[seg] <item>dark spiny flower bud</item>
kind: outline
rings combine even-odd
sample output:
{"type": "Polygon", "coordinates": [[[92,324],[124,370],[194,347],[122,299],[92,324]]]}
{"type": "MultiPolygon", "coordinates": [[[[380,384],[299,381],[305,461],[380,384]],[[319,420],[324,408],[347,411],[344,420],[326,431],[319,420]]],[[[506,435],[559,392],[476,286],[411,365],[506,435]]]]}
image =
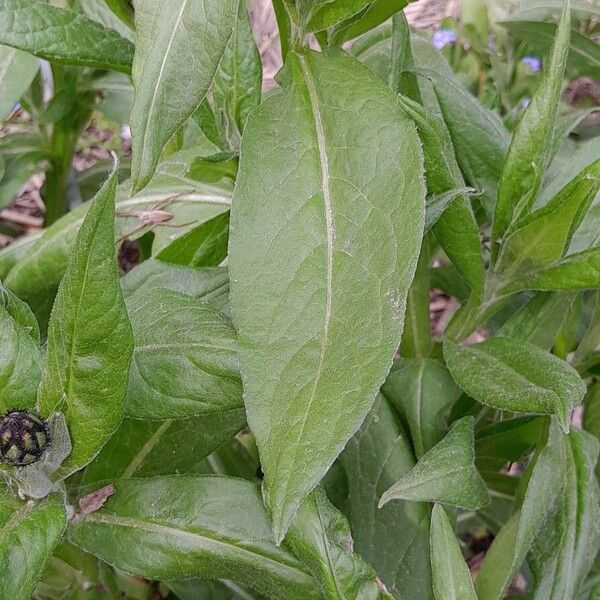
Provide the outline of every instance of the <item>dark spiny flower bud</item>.
{"type": "Polygon", "coordinates": [[[13,410],[4,415],[0,421],[0,460],[14,466],[25,466],[36,462],[42,455],[48,446],[50,440],[48,430],[44,421],[37,415],[24,411],[13,410]]]}

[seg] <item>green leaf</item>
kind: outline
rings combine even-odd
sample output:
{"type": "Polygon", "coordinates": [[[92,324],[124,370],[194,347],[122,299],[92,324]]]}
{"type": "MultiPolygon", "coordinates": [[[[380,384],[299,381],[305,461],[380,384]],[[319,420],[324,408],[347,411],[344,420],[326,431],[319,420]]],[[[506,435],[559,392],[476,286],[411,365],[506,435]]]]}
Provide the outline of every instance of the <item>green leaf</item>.
{"type": "Polygon", "coordinates": [[[10,47],[0,46],[0,120],[5,119],[13,109],[16,104],[29,87],[39,68],[39,62],[37,58],[27,53],[10,47]]]}
{"type": "Polygon", "coordinates": [[[123,415],[128,374],[133,344],[132,334],[120,288],[114,243],[114,205],[116,189],[116,175],[114,171],[95,198],[79,231],[65,275],[60,285],[49,322],[46,363],[38,397],[39,408],[44,416],[59,412],[65,413],[73,447],[72,452],[59,471],[57,476],[65,477],[89,463],[118,427],[123,415]]]}
{"type": "MultiPolygon", "coordinates": [[[[78,0],[78,5],[71,4],[71,9],[79,10],[79,5],[84,13],[91,19],[103,25],[107,28],[117,31],[122,37],[134,43],[134,32],[132,31],[133,19],[128,25],[116,15],[107,4],[106,0],[78,0]]],[[[129,0],[121,0],[124,4],[129,0]]],[[[133,9],[130,14],[133,15],[133,9]]]]}
{"type": "Polygon", "coordinates": [[[435,95],[453,143],[457,161],[468,184],[482,192],[481,201],[488,214],[493,213],[498,185],[510,139],[507,131],[498,115],[487,109],[472,95],[446,76],[434,71],[427,70],[423,72],[432,79],[435,95]]]}
{"type": "Polygon", "coordinates": [[[474,421],[473,417],[464,417],[455,423],[445,437],[421,457],[411,471],[402,477],[381,496],[379,507],[383,506],[390,501],[399,499],[422,502],[427,501],[445,503],[474,510],[482,507],[489,503],[489,496],[484,482],[475,467],[474,440],[473,427],[474,421]]]}
{"type": "Polygon", "coordinates": [[[128,0],[104,0],[107,6],[126,24],[130,27],[134,27],[134,11],[132,6],[132,2],[128,0]]]}
{"type": "Polygon", "coordinates": [[[525,416],[503,420],[478,430],[475,441],[476,465],[482,471],[498,473],[509,462],[517,462],[529,451],[533,448],[540,438],[541,434],[541,426],[544,421],[542,417],[525,416]]]}
{"type": "Polygon", "coordinates": [[[121,285],[125,299],[135,294],[158,288],[163,288],[189,295],[210,303],[222,310],[228,300],[229,278],[227,269],[222,267],[216,268],[204,268],[200,269],[167,264],[154,259],[149,259],[140,264],[121,279],[121,285]]]}
{"type": "Polygon", "coordinates": [[[228,210],[196,226],[177,237],[169,244],[156,253],[156,259],[167,263],[197,267],[217,266],[226,258],[229,235],[229,228],[230,216],[228,210]]]}
{"type": "Polygon", "coordinates": [[[130,72],[133,59],[134,45],[115,32],[88,18],[82,13],[55,7],[36,0],[0,0],[0,43],[16,48],[56,63],[110,69],[126,73],[130,72]]]}
{"type": "Polygon", "coordinates": [[[441,440],[447,430],[446,418],[450,408],[458,399],[462,393],[454,383],[448,372],[441,363],[433,359],[401,359],[392,368],[382,388],[383,394],[408,424],[417,457],[421,456],[441,440]]]}
{"type": "Polygon", "coordinates": [[[60,540],[67,523],[67,518],[63,499],[60,494],[53,494],[39,502],[25,502],[17,499],[7,487],[3,486],[0,489],[0,571],[1,575],[0,600],[29,600],[42,573],[45,564],[60,540]]]}
{"type": "Polygon", "coordinates": [[[48,562],[41,579],[36,588],[33,598],[37,600],[97,600],[117,600],[117,598],[126,598],[117,595],[116,584],[114,577],[108,566],[100,561],[95,557],[80,550],[74,546],[66,542],[59,545],[48,562]]]}
{"type": "Polygon", "coordinates": [[[249,119],[244,137],[233,208],[230,244],[231,302],[240,341],[240,356],[249,424],[257,440],[265,477],[266,502],[273,519],[276,540],[281,541],[300,503],[317,484],[367,414],[390,366],[400,340],[406,297],[419,254],[423,227],[424,191],[419,141],[410,121],[403,116],[390,89],[354,59],[338,51],[321,54],[289,55],[287,76],[290,81],[281,92],[267,99],[249,119]]]}
{"type": "Polygon", "coordinates": [[[497,270],[506,278],[522,273],[528,273],[555,263],[566,253],[574,233],[581,223],[600,188],[600,159],[583,170],[543,207],[518,220],[513,227],[509,229],[499,254],[497,270]]]}
{"type": "MultiPolygon", "coordinates": [[[[26,327],[11,315],[6,308],[0,307],[0,360],[0,413],[3,414],[9,410],[17,408],[22,409],[30,409],[36,405],[37,391],[42,375],[42,354],[38,339],[32,334],[31,327],[26,327]]],[[[4,297],[5,290],[1,290],[0,294],[4,297]]]]}
{"type": "MultiPolygon", "coordinates": [[[[467,196],[463,195],[459,200],[450,204],[432,227],[436,238],[456,268],[471,288],[474,296],[482,296],[484,286],[484,263],[479,236],[478,226],[467,196]]],[[[401,106],[416,124],[423,145],[428,195],[442,194],[465,186],[456,162],[449,133],[443,122],[434,115],[430,114],[417,103],[407,98],[400,97],[401,106]]]]}
{"type": "Polygon", "coordinates": [[[600,245],[568,256],[558,264],[517,279],[505,285],[501,291],[506,294],[524,290],[553,291],[582,290],[600,288],[600,245]]]}
{"type": "Polygon", "coordinates": [[[125,419],[121,426],[86,470],[82,481],[84,485],[105,480],[109,481],[117,477],[144,477],[194,472],[205,457],[236,435],[245,426],[245,412],[241,409],[227,414],[220,413],[182,420],[146,421],[125,419]]]}
{"type": "MultiPolygon", "coordinates": [[[[571,29],[570,36],[569,50],[567,60],[567,67],[578,75],[586,75],[596,78],[600,78],[600,45],[592,39],[581,33],[575,29],[571,29]]],[[[550,22],[528,21],[499,22],[499,25],[507,29],[516,39],[526,42],[527,46],[544,55],[548,55],[557,36],[557,25],[550,22]]]]}
{"type": "Polygon", "coordinates": [[[541,414],[556,414],[564,431],[568,431],[572,409],[582,401],[585,393],[585,385],[575,370],[561,359],[530,344],[502,337],[494,337],[482,343],[468,346],[460,346],[448,340],[444,342],[444,353],[449,371],[457,384],[468,394],[479,402],[503,410],[541,414]]]}
{"type": "Polygon", "coordinates": [[[433,587],[436,600],[477,600],[470,574],[464,559],[456,536],[446,512],[441,504],[437,504],[433,507],[431,522],[431,556],[433,579],[433,587]]]}
{"type": "Polygon", "coordinates": [[[242,480],[217,476],[182,475],[158,477],[147,479],[117,479],[114,484],[117,491],[100,510],[82,517],[70,527],[69,536],[78,546],[129,573],[151,579],[165,580],[192,577],[225,578],[253,588],[276,600],[307,600],[320,598],[315,582],[293,555],[273,543],[271,528],[258,485],[242,480]]]}
{"type": "Polygon", "coordinates": [[[557,111],[562,88],[569,42],[570,12],[566,2],[550,59],[544,69],[544,76],[531,101],[516,127],[514,131],[498,187],[498,194],[492,228],[492,258],[496,259],[501,240],[512,223],[528,212],[536,198],[541,184],[543,174],[548,164],[557,111]]]}
{"type": "Polygon", "coordinates": [[[392,598],[382,587],[373,570],[363,559],[353,553],[353,543],[350,528],[347,520],[328,500],[326,495],[322,489],[316,488],[309,496],[301,507],[289,530],[286,544],[302,562],[308,572],[312,573],[319,584],[324,599],[333,600],[355,599],[362,600],[392,598]]]}
{"type": "Polygon", "coordinates": [[[348,19],[337,24],[334,29],[332,35],[332,42],[336,45],[341,45],[344,41],[352,39],[366,32],[376,28],[379,25],[387,20],[407,6],[411,0],[373,0],[368,6],[359,13],[348,19]]]}
{"type": "MultiPolygon", "coordinates": [[[[539,553],[538,569],[550,554],[558,567],[551,577],[552,581],[556,575],[556,583],[569,581],[568,571],[572,565],[575,577],[582,572],[587,560],[593,560],[593,554],[586,553],[585,547],[598,534],[596,517],[596,529],[589,520],[598,508],[593,506],[594,482],[590,481],[589,474],[592,467],[589,463],[590,456],[581,463],[582,442],[587,447],[584,454],[594,449],[597,454],[597,442],[587,435],[574,431],[566,437],[552,421],[548,435],[531,469],[531,475],[525,479],[527,485],[521,505],[496,537],[482,564],[476,580],[475,586],[479,600],[502,600],[505,591],[530,550],[536,545],[530,556],[530,561],[535,553],[539,553]],[[569,530],[565,528],[563,542],[554,530],[557,515],[564,519],[565,506],[569,504],[570,518],[578,523],[569,530]],[[560,577],[560,563],[565,559],[570,563],[563,563],[568,578],[560,577]],[[563,551],[570,546],[574,553],[569,556],[563,551]],[[589,528],[586,533],[582,535],[583,527],[589,528]]],[[[566,598],[574,596],[567,594],[555,598],[566,598]]],[[[538,598],[551,598],[542,594],[538,598]]]]}
{"type": "Polygon", "coordinates": [[[169,587],[180,600],[197,600],[201,598],[204,600],[269,600],[261,595],[249,592],[233,582],[225,580],[217,582],[195,579],[167,583],[169,587]]]}
{"type": "Polygon", "coordinates": [[[211,95],[215,114],[222,136],[231,150],[239,149],[240,140],[249,113],[260,104],[262,84],[262,69],[260,57],[251,28],[245,1],[240,1],[237,16],[234,23],[232,35],[215,75],[211,88],[211,95]]]}
{"type": "Polygon", "coordinates": [[[373,566],[389,591],[397,598],[416,598],[427,600],[432,599],[431,578],[431,568],[429,554],[429,513],[426,504],[400,501],[390,503],[378,510],[378,502],[382,493],[414,466],[414,459],[408,437],[384,396],[379,395],[372,410],[365,420],[361,428],[348,443],[340,458],[349,486],[347,515],[352,529],[355,550],[373,566]]]}
{"type": "Polygon", "coordinates": [[[559,600],[575,597],[580,586],[592,566],[600,544],[600,496],[597,479],[594,474],[594,467],[598,459],[599,443],[597,437],[582,431],[574,430],[567,436],[561,436],[561,451],[560,462],[554,464],[554,469],[560,474],[561,484],[555,491],[558,497],[557,511],[542,527],[529,554],[528,562],[534,577],[535,600],[559,600]]]}
{"type": "Polygon", "coordinates": [[[133,330],[135,342],[127,392],[126,414],[136,419],[165,419],[237,412],[243,407],[242,391],[237,354],[238,349],[235,331],[229,319],[211,305],[177,292],[163,289],[155,289],[133,295],[126,303],[133,330]]]}
{"type": "Polygon", "coordinates": [[[536,294],[513,314],[509,318],[499,331],[500,336],[524,341],[548,351],[552,348],[556,337],[564,322],[575,300],[575,295],[571,293],[546,293],[542,292],[536,294]]]}
{"type": "Polygon", "coordinates": [[[163,149],[169,140],[193,113],[206,95],[232,34],[239,0],[137,0],[135,7],[137,39],[133,71],[135,92],[131,123],[133,145],[132,166],[132,189],[136,193],[148,184],[153,175],[163,149]]]}
{"type": "MultiPolygon", "coordinates": [[[[207,183],[196,181],[186,176],[191,160],[198,152],[194,150],[176,154],[159,165],[156,175],[151,184],[141,193],[130,197],[128,181],[118,187],[116,209],[117,217],[115,239],[136,238],[149,231],[154,233],[153,251],[157,252],[172,241],[172,235],[184,235],[186,230],[229,210],[231,202],[231,181],[207,183]],[[139,220],[151,215],[155,210],[168,220],[144,225],[139,220]]],[[[5,282],[5,286],[30,305],[40,324],[41,330],[45,330],[53,300],[73,250],[74,240],[91,203],[86,203],[66,215],[46,230],[14,268],[5,282]]],[[[9,255],[9,264],[14,259],[9,255]]]]}
{"type": "Polygon", "coordinates": [[[314,0],[308,3],[311,7],[305,10],[307,21],[305,28],[306,32],[319,32],[327,29],[358,13],[373,2],[373,0],[314,0]]]}

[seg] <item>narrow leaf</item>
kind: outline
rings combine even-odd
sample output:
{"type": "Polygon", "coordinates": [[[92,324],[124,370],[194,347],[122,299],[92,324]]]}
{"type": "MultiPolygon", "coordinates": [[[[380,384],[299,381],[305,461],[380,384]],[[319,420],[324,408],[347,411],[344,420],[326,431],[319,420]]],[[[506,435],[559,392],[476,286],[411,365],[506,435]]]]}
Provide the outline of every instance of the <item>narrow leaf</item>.
{"type": "Polygon", "coordinates": [[[206,95],[233,31],[239,0],[136,0],[135,12],[137,40],[133,70],[135,92],[131,123],[133,145],[132,166],[132,188],[135,193],[145,187],[153,175],[163,149],[169,140],[193,113],[206,95]]]}
{"type": "Polygon", "coordinates": [[[287,62],[289,83],[282,91],[265,101],[249,119],[244,137],[233,208],[230,247],[231,301],[240,341],[240,355],[249,423],[256,437],[265,476],[266,501],[273,518],[276,540],[281,541],[300,503],[317,484],[367,414],[389,368],[400,340],[406,295],[417,263],[423,226],[424,200],[421,157],[416,132],[401,112],[390,89],[354,59],[338,51],[321,54],[291,55],[287,62]],[[377,248],[372,245],[373,234],[378,238],[377,248]],[[337,81],[345,93],[337,93],[337,81]]]}
{"type": "Polygon", "coordinates": [[[54,494],[39,502],[25,502],[16,498],[8,487],[2,486],[0,490],[0,571],[1,577],[0,600],[29,600],[43,571],[46,562],[59,542],[67,523],[67,517],[63,499],[60,494],[54,494]]]}
{"type": "Polygon", "coordinates": [[[22,50],[53,62],[89,67],[112,69],[126,73],[130,73],[135,46],[115,32],[86,17],[83,13],[55,7],[38,0],[0,0],[0,43],[22,50]]]}
{"type": "Polygon", "coordinates": [[[469,346],[460,346],[447,340],[444,344],[444,353],[448,368],[455,382],[468,394],[479,402],[503,410],[543,414],[556,414],[563,430],[568,431],[572,409],[582,401],[585,393],[585,385],[575,370],[561,359],[530,344],[501,337],[494,337],[482,343],[469,346]]]}
{"type": "Polygon", "coordinates": [[[563,81],[569,44],[570,9],[566,1],[551,56],[544,70],[544,76],[531,101],[514,131],[498,188],[498,194],[492,228],[492,258],[496,258],[501,240],[512,222],[528,212],[536,198],[541,184],[543,174],[547,167],[556,117],[563,81]]]}
{"type": "MultiPolygon", "coordinates": [[[[449,203],[433,227],[436,238],[456,268],[471,288],[474,295],[479,296],[483,294],[484,280],[484,263],[479,236],[478,226],[467,197],[464,195],[456,202],[449,203]]],[[[449,133],[443,122],[434,115],[430,114],[416,102],[400,97],[401,106],[415,122],[422,142],[425,161],[427,188],[430,195],[443,194],[465,185],[456,162],[449,133]]]]}
{"type": "Polygon", "coordinates": [[[85,516],[71,526],[69,536],[78,546],[129,573],[151,579],[167,580],[193,577],[226,578],[258,590],[276,600],[307,600],[320,598],[315,582],[293,555],[273,543],[270,523],[262,501],[259,487],[247,481],[225,477],[184,475],[158,477],[147,479],[117,479],[114,484],[117,491],[100,510],[85,516]]]}
{"type": "Polygon", "coordinates": [[[556,265],[538,271],[514,280],[503,287],[501,291],[505,293],[512,293],[524,290],[555,291],[564,290],[582,290],[600,288],[600,245],[568,256],[556,265]]]}
{"type": "Polygon", "coordinates": [[[55,412],[64,412],[74,448],[59,472],[64,477],[85,466],[98,452],[118,427],[123,416],[126,388],[133,343],[132,334],[119,284],[114,242],[114,206],[116,187],[116,175],[114,171],[96,197],[81,226],[66,273],[60,285],[49,323],[46,365],[39,391],[38,402],[42,414],[49,415],[55,412]]]}
{"type": "Polygon", "coordinates": [[[372,568],[357,555],[353,553],[353,543],[349,526],[345,517],[330,504],[323,490],[317,488],[309,496],[300,509],[290,528],[286,544],[301,561],[318,582],[322,591],[322,598],[330,600],[373,600],[393,597],[383,590],[372,568]]]}
{"type": "Polygon", "coordinates": [[[424,501],[441,502],[474,510],[482,507],[489,503],[489,496],[484,482],[475,467],[473,417],[465,417],[455,423],[445,437],[435,446],[424,454],[410,472],[405,475],[383,494],[379,503],[380,508],[392,500],[400,499],[424,502],[424,501]]]}
{"type": "Polygon", "coordinates": [[[465,562],[457,539],[446,512],[441,504],[437,504],[433,507],[431,522],[431,545],[432,553],[431,557],[433,578],[433,587],[436,600],[477,600],[468,568],[465,562]]]}
{"type": "Polygon", "coordinates": [[[543,207],[531,213],[520,220],[510,229],[500,252],[497,269],[504,277],[509,278],[515,274],[531,272],[555,263],[566,253],[573,235],[581,223],[600,188],[600,159],[586,168],[543,207]]]}

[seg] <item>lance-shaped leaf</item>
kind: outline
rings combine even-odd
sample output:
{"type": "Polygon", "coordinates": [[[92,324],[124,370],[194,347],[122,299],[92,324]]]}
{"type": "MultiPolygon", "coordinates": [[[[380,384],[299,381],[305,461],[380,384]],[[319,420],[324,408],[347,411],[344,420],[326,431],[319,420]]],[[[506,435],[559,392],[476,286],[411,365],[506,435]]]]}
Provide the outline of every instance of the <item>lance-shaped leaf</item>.
{"type": "Polygon", "coordinates": [[[133,337],[119,283],[114,240],[114,213],[116,186],[116,175],[115,170],[97,195],[81,226],[66,273],[60,285],[49,323],[46,364],[38,396],[39,408],[44,415],[60,412],[65,413],[73,447],[72,452],[59,471],[59,475],[64,477],[85,466],[98,452],[118,427],[122,419],[133,343],[133,337]]]}
{"type": "Polygon", "coordinates": [[[81,12],[62,9],[38,0],[0,0],[0,43],[25,51],[53,62],[89,67],[106,68],[128,73],[131,71],[134,51],[134,46],[116,32],[88,18],[81,12]]]}
{"type": "Polygon", "coordinates": [[[436,504],[433,509],[431,520],[431,558],[433,578],[433,589],[436,600],[477,600],[470,574],[464,559],[455,533],[445,510],[440,504],[436,504]]]}
{"type": "MultiPolygon", "coordinates": [[[[13,317],[6,308],[2,307],[0,302],[0,414],[15,408],[29,409],[35,406],[37,395],[37,389],[41,380],[42,366],[42,354],[38,339],[36,339],[28,327],[13,317]]],[[[0,290],[0,294],[5,294],[6,290],[0,290]]]]}
{"type": "Polygon", "coordinates": [[[1,577],[0,600],[29,600],[43,571],[46,562],[59,542],[67,523],[67,517],[63,499],[60,494],[53,494],[39,502],[25,502],[16,498],[8,487],[2,486],[0,490],[0,571],[1,577]]]}
{"type": "Polygon", "coordinates": [[[15,105],[28,88],[39,69],[39,60],[30,54],[7,46],[0,46],[0,120],[5,119],[13,109],[15,105]]]}
{"type": "Polygon", "coordinates": [[[180,293],[163,289],[155,289],[133,295],[126,304],[133,329],[135,342],[127,392],[126,414],[137,419],[158,419],[179,418],[237,411],[243,406],[241,382],[237,355],[238,349],[235,331],[229,319],[213,306],[180,293]]]}
{"type": "Polygon", "coordinates": [[[434,92],[446,125],[449,131],[455,151],[456,159],[467,182],[482,193],[481,201],[488,215],[493,213],[498,185],[510,139],[509,134],[498,115],[484,107],[479,100],[448,77],[435,71],[427,70],[423,73],[432,79],[434,92]]]}
{"type": "Polygon", "coordinates": [[[600,245],[568,256],[559,263],[555,265],[516,279],[504,286],[501,291],[505,293],[512,293],[524,290],[557,291],[596,289],[600,287],[600,245]]]}
{"type": "Polygon", "coordinates": [[[289,530],[285,543],[303,563],[308,572],[312,573],[319,584],[324,599],[333,600],[356,599],[364,600],[392,598],[383,588],[371,566],[366,563],[362,558],[353,552],[353,543],[350,529],[347,519],[330,503],[322,489],[316,488],[301,506],[289,530]]]}
{"type": "Polygon", "coordinates": [[[553,466],[560,473],[561,485],[556,492],[558,496],[558,507],[556,512],[543,526],[538,534],[528,557],[528,562],[533,574],[536,599],[559,600],[576,597],[581,584],[593,565],[600,543],[600,495],[594,467],[598,459],[599,443],[596,437],[583,431],[574,430],[567,436],[561,436],[562,447],[561,462],[553,466]]]}
{"type": "MultiPolygon", "coordinates": [[[[569,567],[574,566],[573,574],[577,579],[578,571],[587,560],[584,548],[589,542],[593,543],[598,531],[590,522],[598,508],[593,506],[594,484],[590,479],[590,471],[593,467],[588,461],[597,449],[597,442],[593,441],[587,449],[592,451],[587,457],[577,457],[578,465],[574,461],[573,445],[577,446],[583,435],[574,431],[566,437],[553,419],[546,439],[532,465],[530,474],[523,480],[527,485],[520,507],[498,533],[482,564],[476,580],[475,586],[479,600],[502,600],[505,591],[536,541],[541,545],[535,549],[540,555],[539,568],[547,560],[556,561],[557,570],[552,572],[551,579],[563,580],[557,575],[562,567],[568,578],[569,567]],[[570,539],[563,546],[560,535],[554,529],[557,517],[569,505],[567,518],[577,522],[571,531],[564,530],[570,539]],[[578,544],[580,549],[572,554],[564,551],[570,546],[573,551],[578,544]],[[587,526],[588,532],[582,532],[587,526]],[[560,508],[564,500],[565,506],[560,508]]],[[[585,433],[586,444],[590,444],[590,437],[585,433]]],[[[536,598],[550,598],[542,594],[536,598]]],[[[595,527],[599,519],[595,516],[595,527]]]]}
{"type": "Polygon", "coordinates": [[[261,102],[262,70],[260,55],[254,39],[245,1],[240,1],[231,38],[218,68],[211,87],[211,94],[215,116],[223,139],[231,150],[238,150],[242,132],[249,114],[261,102]]]}
{"type": "Polygon", "coordinates": [[[70,527],[69,536],[78,546],[126,572],[151,579],[165,580],[192,577],[224,578],[247,585],[276,600],[315,600],[320,597],[315,581],[293,554],[273,544],[271,528],[258,485],[243,480],[216,476],[183,475],[158,477],[147,479],[117,479],[114,483],[117,492],[110,497],[102,509],[82,517],[70,527]]]}
{"type": "Polygon", "coordinates": [[[288,60],[287,83],[282,91],[264,102],[250,117],[244,136],[233,208],[230,244],[231,302],[240,341],[240,357],[249,424],[256,438],[265,475],[266,502],[273,519],[276,540],[281,541],[300,503],[320,480],[368,412],[389,368],[400,340],[407,291],[416,266],[423,231],[424,191],[419,143],[415,128],[401,111],[391,90],[356,60],[337,50],[322,54],[291,55],[288,60]]]}
{"type": "Polygon", "coordinates": [[[464,391],[477,401],[501,410],[541,414],[556,414],[563,429],[568,432],[572,409],[582,401],[585,394],[585,385],[575,370],[563,360],[531,344],[502,337],[494,337],[482,343],[468,346],[460,346],[448,340],[444,343],[444,356],[453,379],[464,391]]]}
{"type": "Polygon", "coordinates": [[[464,417],[455,423],[445,437],[422,456],[414,467],[383,494],[379,503],[380,507],[392,500],[400,499],[423,502],[427,501],[444,503],[471,509],[478,509],[489,503],[489,496],[484,481],[475,466],[473,423],[473,417],[464,417]]]}
{"type": "Polygon", "coordinates": [[[137,39],[133,69],[133,79],[135,92],[131,123],[133,145],[132,166],[132,190],[137,192],[148,184],[154,172],[162,151],[169,140],[193,113],[206,95],[233,31],[239,0],[137,0],[135,6],[137,39]]]}
{"type": "Polygon", "coordinates": [[[564,7],[560,23],[550,59],[544,69],[544,76],[525,112],[514,130],[499,184],[492,228],[492,256],[495,260],[498,253],[500,241],[513,221],[528,212],[536,198],[549,160],[556,117],[563,81],[569,44],[570,20],[570,9],[567,1],[564,7]]]}
{"type": "MultiPolygon", "coordinates": [[[[483,293],[484,279],[484,264],[477,223],[467,197],[463,197],[448,205],[433,227],[436,238],[456,268],[471,288],[474,295],[479,296],[483,293]]],[[[459,187],[464,187],[464,182],[454,156],[451,139],[444,123],[434,115],[427,113],[420,104],[407,98],[400,97],[401,106],[415,122],[423,144],[428,194],[433,195],[442,194],[459,187]]]]}
{"type": "Polygon", "coordinates": [[[409,437],[387,400],[380,394],[361,428],[349,442],[339,459],[348,481],[348,506],[345,510],[351,526],[355,550],[371,564],[390,592],[397,598],[416,598],[427,600],[432,599],[431,570],[429,554],[429,512],[426,504],[400,501],[390,503],[378,510],[378,502],[382,493],[415,465],[409,437]]]}
{"type": "Polygon", "coordinates": [[[450,375],[441,363],[433,359],[401,359],[391,370],[382,389],[384,395],[408,423],[417,458],[421,456],[441,440],[447,430],[445,419],[450,408],[458,399],[462,392],[455,384],[450,375]]]}
{"type": "Polygon", "coordinates": [[[586,168],[543,207],[527,215],[516,223],[514,229],[510,229],[500,252],[497,269],[505,278],[519,273],[535,271],[557,262],[568,250],[571,239],[585,216],[600,187],[600,159],[586,168]]]}

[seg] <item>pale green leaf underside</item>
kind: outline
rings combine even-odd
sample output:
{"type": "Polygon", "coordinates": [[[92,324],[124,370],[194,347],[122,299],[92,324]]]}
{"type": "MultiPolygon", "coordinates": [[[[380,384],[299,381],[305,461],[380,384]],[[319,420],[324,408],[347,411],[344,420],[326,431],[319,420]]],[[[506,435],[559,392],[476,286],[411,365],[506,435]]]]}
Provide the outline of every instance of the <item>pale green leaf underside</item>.
{"type": "Polygon", "coordinates": [[[272,515],[277,539],[281,540],[298,506],[323,475],[367,414],[399,344],[406,296],[418,255],[423,224],[424,191],[419,143],[413,126],[402,114],[391,91],[363,66],[340,51],[289,56],[285,78],[289,83],[277,94],[263,103],[248,121],[242,145],[240,170],[234,197],[230,243],[231,303],[240,340],[240,357],[249,422],[258,443],[265,480],[266,502],[272,515]]]}
{"type": "Polygon", "coordinates": [[[531,344],[502,337],[494,337],[480,344],[465,346],[460,346],[447,340],[444,344],[444,353],[448,368],[457,384],[468,394],[481,403],[503,410],[542,414],[556,414],[563,429],[567,431],[569,427],[571,410],[582,401],[585,393],[585,385],[575,370],[564,361],[531,344]]]}

